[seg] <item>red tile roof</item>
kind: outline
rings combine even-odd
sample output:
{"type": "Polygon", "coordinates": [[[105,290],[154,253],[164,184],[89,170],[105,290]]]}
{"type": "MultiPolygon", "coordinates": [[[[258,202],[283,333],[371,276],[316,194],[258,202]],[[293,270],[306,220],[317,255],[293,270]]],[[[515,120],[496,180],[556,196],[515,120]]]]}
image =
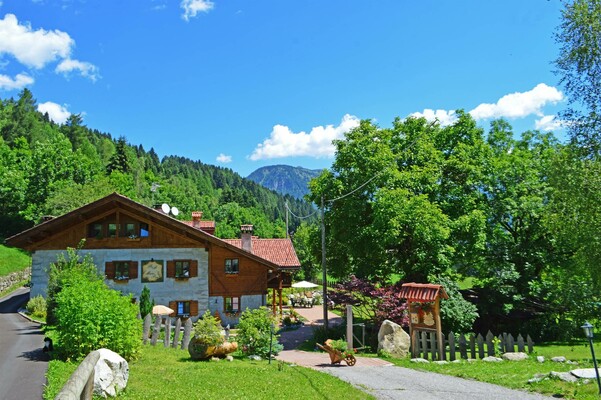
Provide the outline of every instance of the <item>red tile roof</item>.
{"type": "MultiPolygon", "coordinates": [[[[297,256],[292,243],[291,239],[261,239],[253,237],[252,240],[252,254],[267,260],[283,268],[300,268],[300,262],[297,256]]],[[[242,243],[241,239],[222,239],[226,242],[238,248],[242,248],[242,243]]]]}
{"type": "MultiPolygon", "coordinates": [[[[200,229],[209,228],[215,228],[215,221],[205,220],[200,220],[199,223],[199,227],[200,229]]],[[[180,221],[182,222],[189,226],[195,227],[193,225],[193,221],[180,221]]]]}
{"type": "Polygon", "coordinates": [[[448,296],[442,285],[430,284],[408,283],[403,284],[399,293],[399,298],[405,298],[410,301],[421,302],[432,302],[436,300],[437,296],[444,299],[448,299],[448,296]]]}

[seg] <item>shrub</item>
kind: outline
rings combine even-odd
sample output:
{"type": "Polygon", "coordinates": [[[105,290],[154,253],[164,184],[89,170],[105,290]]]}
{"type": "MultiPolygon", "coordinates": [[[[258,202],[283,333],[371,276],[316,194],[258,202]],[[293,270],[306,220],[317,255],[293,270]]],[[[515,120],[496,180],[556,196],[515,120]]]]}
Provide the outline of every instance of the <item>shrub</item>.
{"type": "Polygon", "coordinates": [[[27,304],[26,308],[30,315],[36,318],[46,318],[47,312],[47,306],[45,298],[39,295],[30,299],[27,304]]]}
{"type": "Polygon", "coordinates": [[[78,280],[63,288],[56,296],[56,331],[59,339],[60,351],[66,358],[80,359],[84,357],[91,351],[101,348],[107,348],[130,360],[136,358],[140,350],[142,333],[141,321],[137,319],[138,307],[131,302],[131,297],[124,297],[119,292],[110,289],[101,281],[78,280]]]}
{"type": "Polygon", "coordinates": [[[329,339],[336,340],[341,339],[344,337],[346,329],[345,325],[342,324],[338,325],[331,326],[327,329],[323,326],[318,326],[313,329],[313,339],[315,343],[324,344],[328,338],[329,339]]]}
{"type": "Polygon", "coordinates": [[[443,286],[450,299],[441,300],[441,310],[440,308],[442,329],[446,332],[465,333],[471,331],[475,320],[478,316],[476,305],[473,304],[464,299],[456,282],[450,278],[445,276],[440,276],[433,279],[434,282],[443,286]]]}
{"type": "Polygon", "coordinates": [[[238,326],[237,340],[242,352],[247,355],[256,355],[264,357],[269,356],[270,344],[270,339],[272,339],[272,354],[277,355],[283,349],[282,345],[278,343],[278,335],[272,332],[275,323],[275,319],[271,314],[270,310],[262,306],[261,308],[252,310],[248,309],[242,313],[238,326]]]}
{"type": "Polygon", "coordinates": [[[102,282],[102,278],[99,274],[95,265],[90,255],[88,254],[81,258],[78,253],[85,243],[83,239],[76,249],[72,248],[67,248],[67,258],[63,254],[59,254],[55,263],[51,264],[48,272],[49,278],[47,292],[47,315],[46,320],[49,325],[56,325],[55,311],[56,305],[56,298],[62,289],[76,282],[102,282]]]}
{"type": "Polygon", "coordinates": [[[218,320],[207,310],[203,316],[194,324],[194,336],[198,341],[203,343],[207,346],[216,346],[224,342],[224,338],[221,334],[221,326],[218,320]]]}
{"type": "Polygon", "coordinates": [[[141,293],[140,298],[140,314],[142,319],[144,319],[147,315],[151,313],[154,306],[154,298],[151,302],[150,295],[150,291],[146,285],[144,285],[144,287],[141,293]]]}

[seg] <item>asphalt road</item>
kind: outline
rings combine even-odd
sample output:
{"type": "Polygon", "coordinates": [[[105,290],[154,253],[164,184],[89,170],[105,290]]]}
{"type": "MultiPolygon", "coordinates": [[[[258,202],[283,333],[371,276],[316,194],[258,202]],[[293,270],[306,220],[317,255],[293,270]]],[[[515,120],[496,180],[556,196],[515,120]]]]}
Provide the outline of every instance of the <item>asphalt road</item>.
{"type": "Polygon", "coordinates": [[[0,400],[33,400],[42,398],[43,389],[46,382],[45,376],[48,365],[48,357],[42,350],[44,337],[39,324],[30,322],[17,313],[17,310],[29,300],[29,289],[22,288],[0,299],[0,400]]]}
{"type": "Polygon", "coordinates": [[[541,400],[552,398],[535,393],[530,393],[514,390],[491,384],[439,374],[392,366],[376,367],[362,367],[357,365],[353,367],[337,367],[323,368],[322,371],[338,377],[371,394],[377,399],[388,400],[515,400],[541,400]]]}

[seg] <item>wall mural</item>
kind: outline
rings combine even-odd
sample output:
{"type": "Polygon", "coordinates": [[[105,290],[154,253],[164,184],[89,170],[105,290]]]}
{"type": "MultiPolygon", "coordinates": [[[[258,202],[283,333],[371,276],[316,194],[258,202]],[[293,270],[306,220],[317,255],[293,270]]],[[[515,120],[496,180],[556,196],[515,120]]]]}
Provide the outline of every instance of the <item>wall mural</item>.
{"type": "Polygon", "coordinates": [[[142,277],[141,279],[143,283],[147,283],[164,282],[164,277],[163,268],[164,264],[163,260],[156,260],[152,259],[142,261],[142,277]]]}

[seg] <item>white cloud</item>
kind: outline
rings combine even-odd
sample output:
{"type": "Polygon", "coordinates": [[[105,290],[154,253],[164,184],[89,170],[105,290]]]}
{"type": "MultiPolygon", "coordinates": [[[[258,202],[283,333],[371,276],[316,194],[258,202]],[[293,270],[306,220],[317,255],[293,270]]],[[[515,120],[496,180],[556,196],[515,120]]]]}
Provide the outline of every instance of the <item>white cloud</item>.
{"type": "Polygon", "coordinates": [[[48,63],[60,59],[69,57],[74,43],[73,39],[66,33],[58,30],[51,31],[47,31],[43,29],[33,30],[29,24],[19,24],[16,16],[12,14],[6,14],[4,19],[0,20],[0,55],[5,54],[9,54],[13,56],[21,63],[27,66],[39,69],[44,67],[48,63]]]}
{"type": "Polygon", "coordinates": [[[279,158],[295,156],[306,156],[318,158],[325,157],[332,157],[335,152],[335,148],[332,142],[335,139],[341,139],[345,133],[358,126],[360,121],[357,117],[347,114],[342,119],[340,124],[335,127],[332,125],[313,127],[310,133],[303,132],[295,133],[290,130],[287,126],[279,125],[274,126],[269,138],[265,140],[257,146],[249,158],[253,160],[279,158]]]}
{"type": "Polygon", "coordinates": [[[423,117],[430,122],[437,120],[441,126],[447,126],[453,124],[457,119],[454,109],[449,111],[440,109],[438,110],[428,109],[424,109],[423,113],[415,112],[409,116],[419,118],[423,117]]]}
{"type": "Polygon", "coordinates": [[[529,91],[525,92],[518,92],[506,95],[500,98],[495,104],[483,103],[473,109],[470,113],[476,120],[505,117],[508,118],[522,118],[533,114],[543,117],[542,108],[548,104],[555,104],[564,99],[564,95],[554,87],[549,86],[543,83],[539,83],[536,87],[529,91]]]}
{"type": "Polygon", "coordinates": [[[17,74],[14,79],[6,75],[0,74],[0,90],[19,90],[23,88],[28,85],[34,84],[34,79],[28,75],[24,74],[17,74]]]}
{"type": "Polygon", "coordinates": [[[73,71],[78,71],[81,76],[86,77],[90,79],[95,82],[99,78],[98,72],[98,68],[92,64],[88,62],[84,62],[77,60],[67,58],[59,63],[56,68],[54,72],[61,73],[66,75],[73,71]]]}
{"type": "Polygon", "coordinates": [[[552,131],[560,129],[563,127],[563,121],[559,120],[553,115],[544,115],[543,117],[535,121],[535,129],[545,131],[552,131]]]}
{"type": "Polygon", "coordinates": [[[181,0],[180,7],[184,9],[184,13],[181,17],[188,22],[190,18],[196,17],[198,13],[202,12],[207,13],[214,8],[214,2],[207,0],[181,0]]]}
{"type": "Polygon", "coordinates": [[[228,163],[232,162],[232,156],[228,155],[223,154],[225,153],[221,153],[217,156],[216,160],[217,162],[224,163],[228,163]]]}
{"type": "MultiPolygon", "coordinates": [[[[71,54],[76,42],[67,33],[57,30],[49,31],[42,29],[34,30],[29,23],[20,23],[14,14],[7,14],[0,21],[0,57],[7,55],[14,57],[18,62],[30,68],[41,69],[51,62],[60,61],[54,72],[67,74],[72,71],[78,71],[80,75],[95,81],[99,77],[97,67],[90,63],[71,59],[71,54]]],[[[8,78],[4,76],[4,81],[8,78]]]]}
{"type": "Polygon", "coordinates": [[[50,119],[56,123],[60,124],[64,124],[70,116],[71,114],[66,107],[50,101],[44,103],[38,104],[37,110],[42,113],[48,113],[50,119]]]}

